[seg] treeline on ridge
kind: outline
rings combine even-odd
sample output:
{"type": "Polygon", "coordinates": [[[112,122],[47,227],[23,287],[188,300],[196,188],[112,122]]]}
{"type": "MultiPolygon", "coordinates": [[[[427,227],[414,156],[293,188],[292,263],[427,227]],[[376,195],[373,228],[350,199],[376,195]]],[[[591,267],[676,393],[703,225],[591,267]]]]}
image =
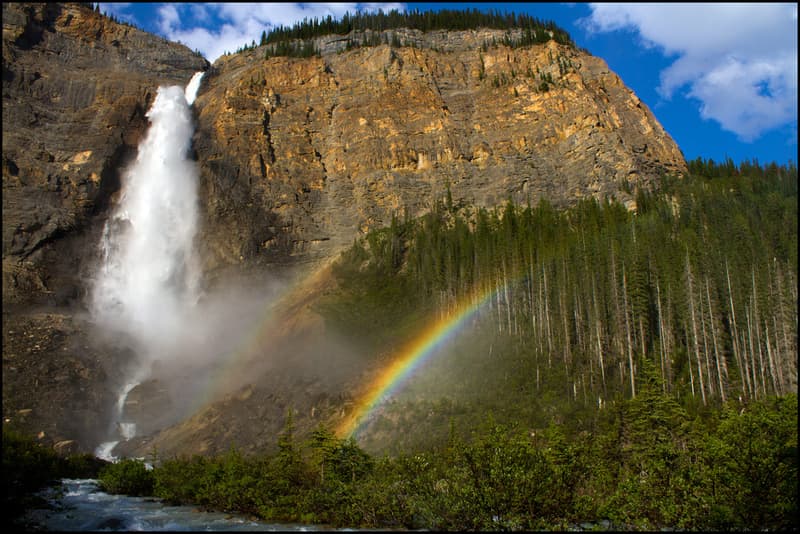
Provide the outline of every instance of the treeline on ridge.
{"type": "Polygon", "coordinates": [[[346,13],[340,20],[333,19],[330,15],[323,19],[304,19],[291,27],[279,26],[267,33],[265,45],[293,39],[308,39],[332,34],[345,35],[351,32],[368,30],[379,31],[401,28],[414,29],[425,32],[439,30],[461,31],[480,28],[501,29],[513,29],[517,28],[545,35],[541,38],[546,42],[552,38],[561,44],[575,46],[568,33],[551,21],[542,21],[527,14],[503,13],[496,10],[485,13],[475,8],[464,10],[421,11],[417,9],[403,12],[397,10],[372,12],[346,13]]]}
{"type": "MultiPolygon", "coordinates": [[[[543,21],[527,14],[503,13],[498,11],[482,12],[475,8],[463,10],[421,11],[417,9],[403,12],[397,10],[370,12],[346,13],[341,19],[335,19],[330,15],[322,19],[304,19],[290,27],[280,25],[267,33],[263,32],[259,45],[268,46],[266,57],[280,56],[309,57],[318,53],[313,44],[315,38],[330,35],[347,35],[353,32],[371,32],[369,36],[363,34],[362,39],[348,39],[347,49],[363,46],[377,46],[385,43],[397,47],[404,45],[394,33],[391,39],[382,31],[403,28],[425,32],[439,30],[461,31],[482,28],[507,30],[516,29],[523,30],[517,38],[505,37],[501,43],[513,48],[545,43],[552,39],[561,44],[576,47],[568,33],[551,21],[543,21]]],[[[256,44],[254,40],[249,48],[255,48],[256,44]]]]}

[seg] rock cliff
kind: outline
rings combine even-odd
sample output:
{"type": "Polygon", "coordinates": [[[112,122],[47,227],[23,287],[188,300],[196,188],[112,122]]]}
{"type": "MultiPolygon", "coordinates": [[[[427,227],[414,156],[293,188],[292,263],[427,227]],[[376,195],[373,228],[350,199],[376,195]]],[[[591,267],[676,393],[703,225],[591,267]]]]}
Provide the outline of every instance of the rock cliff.
{"type": "MultiPolygon", "coordinates": [[[[507,33],[497,30],[450,32],[391,31],[390,45],[346,49],[347,35],[317,38],[320,55],[309,58],[266,57],[263,47],[220,58],[213,66],[183,46],[114,22],[81,4],[3,4],[3,417],[57,441],[78,439],[78,449],[96,445],[98,419],[105,419],[126,351],[92,344],[80,312],[97,253],[100,232],[121,185],[121,176],[147,126],[146,112],[159,85],[186,84],[195,71],[207,70],[194,105],[198,120],[193,149],[201,170],[199,245],[209,285],[231,271],[254,273],[288,267],[320,265],[368,229],[388,224],[393,214],[420,215],[449,188],[455,201],[491,207],[511,199],[522,202],[544,198],[560,206],[584,197],[633,199],[628,191],[656,186],[663,173],[680,174],[687,170],[681,152],[648,109],[599,58],[554,42],[514,49],[498,44],[507,33]],[[48,407],[67,404],[82,414],[66,426],[64,413],[48,407]]],[[[247,435],[248,419],[233,416],[235,405],[257,406],[265,429],[278,429],[289,404],[319,418],[315,405],[330,415],[338,410],[337,391],[346,379],[318,386],[313,375],[300,396],[278,391],[278,378],[248,387],[204,413],[227,413],[225,429],[208,421],[164,433],[178,451],[190,442],[207,444],[202,452],[224,449],[231,435],[256,442],[264,437],[247,435]],[[305,406],[302,397],[320,400],[305,406]]],[[[287,354],[298,350],[287,340],[287,354]]]]}
{"type": "Polygon", "coordinates": [[[207,69],[208,62],[184,47],[129,26],[120,25],[80,4],[3,4],[3,112],[2,116],[3,232],[3,302],[33,301],[62,303],[78,298],[83,283],[79,272],[96,239],[83,239],[110,205],[112,194],[120,188],[120,169],[136,154],[137,142],[148,124],[145,115],[159,84],[186,84],[195,71],[207,69]]]}
{"type": "Polygon", "coordinates": [[[685,173],[685,163],[677,146],[646,107],[600,59],[556,43],[519,48],[484,45],[503,38],[505,31],[429,32],[402,30],[392,40],[414,46],[393,47],[386,45],[344,51],[341,36],[318,39],[321,56],[307,59],[276,57],[265,60],[263,47],[219,59],[207,75],[196,104],[199,110],[196,148],[201,165],[208,268],[259,259],[309,259],[329,256],[367,229],[388,224],[393,214],[420,215],[450,187],[454,200],[490,207],[512,199],[521,203],[545,198],[560,206],[584,197],[632,199],[622,190],[653,186],[664,173],[685,173]]]}
{"type": "Polygon", "coordinates": [[[118,24],[80,4],[3,4],[2,218],[3,290],[3,414],[5,422],[17,424],[51,442],[78,440],[78,449],[88,449],[105,433],[125,351],[97,347],[91,340],[81,314],[74,313],[81,305],[87,277],[95,261],[100,230],[120,184],[121,169],[135,156],[138,140],[147,127],[146,112],[160,84],[186,84],[194,72],[206,69],[209,63],[186,48],[129,26],[118,24]]]}

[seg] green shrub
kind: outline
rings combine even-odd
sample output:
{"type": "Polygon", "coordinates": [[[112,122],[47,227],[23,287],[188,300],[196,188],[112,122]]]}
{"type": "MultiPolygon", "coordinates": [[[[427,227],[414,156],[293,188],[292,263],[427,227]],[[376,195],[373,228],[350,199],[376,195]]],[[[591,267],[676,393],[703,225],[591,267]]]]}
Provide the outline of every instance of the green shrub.
{"type": "Polygon", "coordinates": [[[116,463],[108,465],[99,472],[99,486],[108,493],[123,494],[135,496],[149,496],[153,494],[154,486],[154,478],[153,474],[142,461],[133,459],[124,459],[116,463]]]}
{"type": "Polygon", "coordinates": [[[613,407],[598,417],[590,430],[553,424],[534,433],[523,427],[498,425],[491,419],[467,441],[452,431],[447,446],[375,459],[363,451],[353,439],[341,440],[322,428],[304,448],[293,441],[290,423],[281,437],[281,449],[272,455],[244,456],[234,449],[218,457],[165,460],[150,473],[140,461],[126,460],[103,469],[100,478],[104,490],[132,494],[153,494],[172,503],[193,504],[212,509],[250,513],[268,521],[298,521],[346,527],[457,530],[526,530],[563,529],[573,522],[610,520],[612,524],[632,528],[725,529],[792,529],[797,520],[797,395],[749,403],[742,409],[735,400],[720,411],[694,416],[658,392],[660,383],[643,383],[635,400],[619,397],[613,407]]]}
{"type": "Polygon", "coordinates": [[[59,478],[94,478],[106,462],[87,454],[73,455],[66,457],[59,456],[55,451],[12,429],[4,428],[2,436],[2,457],[3,473],[2,480],[4,499],[2,525],[9,526],[38,500],[34,494],[49,484],[55,483],[59,478]]]}

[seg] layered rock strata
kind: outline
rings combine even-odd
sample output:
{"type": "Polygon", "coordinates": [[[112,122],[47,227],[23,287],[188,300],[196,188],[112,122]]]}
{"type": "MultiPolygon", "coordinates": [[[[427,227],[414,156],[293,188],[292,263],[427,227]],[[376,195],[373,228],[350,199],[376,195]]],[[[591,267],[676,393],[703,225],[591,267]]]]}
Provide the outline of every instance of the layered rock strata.
{"type": "Polygon", "coordinates": [[[261,259],[326,257],[369,229],[386,225],[394,214],[421,215],[450,187],[454,200],[490,207],[512,200],[537,202],[541,197],[561,206],[583,197],[633,199],[626,191],[655,185],[663,174],[682,174],[686,169],[681,152],[650,111],[600,59],[556,43],[519,48],[484,45],[502,39],[506,32],[495,30],[423,34],[407,30],[397,40],[416,45],[396,48],[384,45],[341,52],[343,37],[318,39],[321,58],[264,57],[263,47],[219,59],[209,73],[197,102],[200,122],[195,142],[201,167],[207,223],[204,230],[208,268],[261,259]]]}

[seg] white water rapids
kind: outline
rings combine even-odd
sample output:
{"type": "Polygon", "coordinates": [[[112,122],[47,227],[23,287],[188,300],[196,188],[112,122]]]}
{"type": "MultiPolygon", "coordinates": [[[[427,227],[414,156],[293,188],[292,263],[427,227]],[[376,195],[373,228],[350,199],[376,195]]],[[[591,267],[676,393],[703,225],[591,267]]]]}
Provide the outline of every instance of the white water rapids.
{"type": "MultiPolygon", "coordinates": [[[[195,253],[194,241],[198,223],[197,193],[198,173],[195,163],[188,158],[194,128],[191,106],[196,97],[203,73],[197,72],[184,90],[180,86],[159,87],[156,98],[147,114],[151,124],[139,147],[137,159],[124,175],[122,194],[117,208],[104,227],[101,243],[102,262],[91,292],[90,309],[94,321],[106,331],[125,336],[132,341],[138,361],[120,391],[116,411],[118,437],[128,439],[136,434],[135,424],[121,420],[127,395],[138,384],[149,377],[153,363],[176,354],[176,343],[190,327],[189,318],[199,299],[200,268],[195,253]]],[[[99,445],[96,455],[109,460],[116,440],[99,445]]]]}
{"type": "Polygon", "coordinates": [[[284,523],[280,524],[263,522],[235,514],[212,512],[202,512],[192,506],[168,506],[155,499],[108,494],[98,489],[96,480],[86,479],[62,479],[61,486],[44,489],[40,494],[47,502],[47,506],[30,509],[25,515],[24,520],[32,530],[61,531],[241,531],[305,531],[332,530],[325,526],[284,523]]]}

